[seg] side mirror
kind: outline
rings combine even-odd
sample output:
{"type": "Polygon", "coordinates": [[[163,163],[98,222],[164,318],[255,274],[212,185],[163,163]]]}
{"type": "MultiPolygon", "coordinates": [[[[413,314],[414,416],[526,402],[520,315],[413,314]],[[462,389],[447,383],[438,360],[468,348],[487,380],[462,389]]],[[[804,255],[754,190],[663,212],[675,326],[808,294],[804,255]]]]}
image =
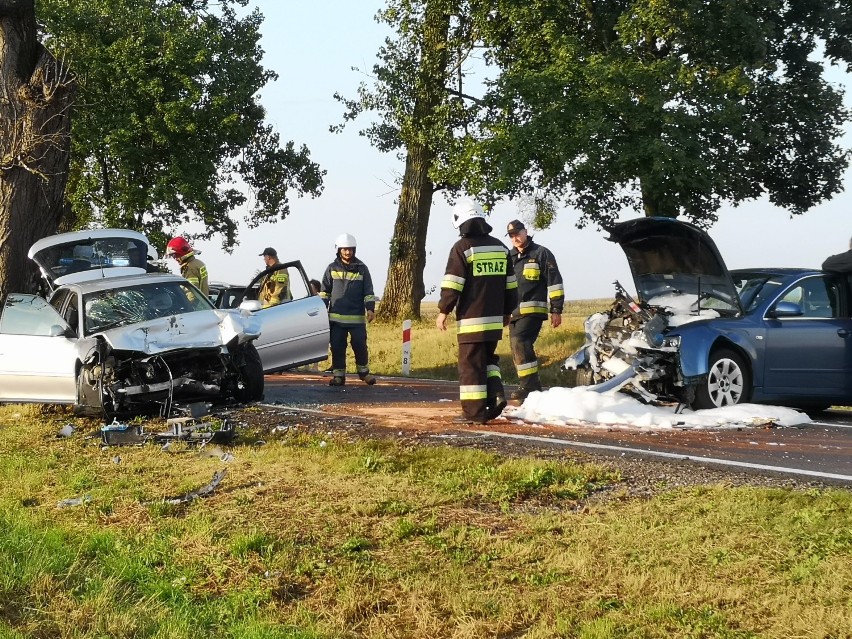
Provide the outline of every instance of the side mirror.
{"type": "Polygon", "coordinates": [[[769,316],[774,318],[795,317],[800,317],[804,314],[800,305],[791,302],[781,301],[770,311],[769,316]]]}
{"type": "Polygon", "coordinates": [[[59,325],[51,325],[48,330],[49,337],[59,337],[66,336],[66,328],[59,325]]]}
{"type": "Polygon", "coordinates": [[[244,300],[239,306],[239,310],[249,313],[254,312],[261,310],[262,306],[261,302],[257,300],[244,300]]]}

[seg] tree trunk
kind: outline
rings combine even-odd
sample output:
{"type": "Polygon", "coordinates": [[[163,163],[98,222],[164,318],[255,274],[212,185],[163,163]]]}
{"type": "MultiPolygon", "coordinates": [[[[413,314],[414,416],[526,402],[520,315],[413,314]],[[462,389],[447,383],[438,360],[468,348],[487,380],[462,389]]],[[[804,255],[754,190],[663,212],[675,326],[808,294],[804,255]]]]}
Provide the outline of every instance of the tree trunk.
{"type": "Polygon", "coordinates": [[[27,258],[28,248],[37,240],[56,232],[64,209],[64,193],[70,159],[70,109],[74,92],[74,82],[67,70],[46,51],[37,40],[34,0],[0,0],[0,301],[10,292],[33,291],[36,284],[36,269],[27,258]]]}
{"type": "Polygon", "coordinates": [[[660,217],[677,218],[679,214],[679,209],[676,198],[672,197],[664,192],[662,188],[649,178],[640,178],[643,207],[646,217],[660,217]]]}
{"type": "Polygon", "coordinates": [[[412,121],[420,132],[415,141],[408,144],[405,169],[396,222],[390,248],[390,261],[385,289],[377,314],[380,320],[420,319],[420,305],[425,293],[423,274],[425,267],[427,230],[434,188],[429,174],[435,155],[428,143],[430,136],[428,130],[436,110],[446,97],[446,83],[448,59],[448,35],[450,23],[450,14],[443,2],[427,2],[423,25],[422,50],[413,110],[412,121]]]}
{"type": "Polygon", "coordinates": [[[420,319],[420,304],[425,294],[423,275],[425,267],[425,248],[428,224],[434,187],[428,175],[433,159],[432,152],[423,145],[409,145],[397,216],[390,248],[390,259],[386,284],[378,312],[379,319],[388,321],[407,318],[420,319]]]}

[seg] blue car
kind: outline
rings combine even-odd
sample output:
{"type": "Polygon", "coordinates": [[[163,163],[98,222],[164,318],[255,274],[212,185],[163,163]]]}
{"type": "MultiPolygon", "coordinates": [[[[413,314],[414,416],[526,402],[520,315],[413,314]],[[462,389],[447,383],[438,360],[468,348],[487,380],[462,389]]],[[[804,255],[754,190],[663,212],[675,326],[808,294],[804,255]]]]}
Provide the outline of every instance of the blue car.
{"type": "Polygon", "coordinates": [[[586,344],[565,361],[564,368],[577,371],[578,384],[594,384],[597,390],[624,388],[647,401],[677,401],[697,409],[720,407],[749,402],[768,403],[812,409],[848,404],[852,398],[852,310],[846,275],[801,268],[759,268],[728,271],[714,242],[704,231],[690,224],[666,218],[639,218],[613,226],[608,239],[621,245],[628,259],[637,292],[636,300],[616,281],[616,297],[608,312],[593,315],[585,321],[586,344]]]}

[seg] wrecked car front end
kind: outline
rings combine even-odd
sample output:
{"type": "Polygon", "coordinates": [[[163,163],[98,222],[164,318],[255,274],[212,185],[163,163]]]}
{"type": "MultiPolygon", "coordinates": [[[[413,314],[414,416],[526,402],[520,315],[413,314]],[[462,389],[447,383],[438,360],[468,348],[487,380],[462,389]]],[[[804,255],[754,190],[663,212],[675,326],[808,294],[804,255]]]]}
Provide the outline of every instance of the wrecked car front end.
{"type": "Polygon", "coordinates": [[[634,300],[618,281],[614,300],[608,311],[590,316],[585,323],[586,340],[582,348],[564,361],[563,369],[575,371],[577,385],[593,385],[595,389],[602,391],[625,387],[645,401],[676,401],[691,405],[695,397],[695,389],[707,376],[707,357],[717,332],[701,330],[701,325],[712,319],[739,317],[742,312],[734,284],[715,245],[706,233],[691,225],[667,219],[642,218],[617,225],[611,230],[610,240],[619,243],[624,250],[633,274],[639,299],[634,300]]]}
{"type": "Polygon", "coordinates": [[[256,371],[257,353],[252,342],[259,334],[259,327],[253,318],[240,316],[238,311],[220,311],[206,310],[170,316],[110,329],[93,335],[83,349],[78,380],[78,413],[111,414],[138,413],[153,405],[159,406],[162,414],[168,414],[170,406],[175,402],[220,401],[231,398],[241,401],[259,399],[262,395],[262,370],[256,371]]]}

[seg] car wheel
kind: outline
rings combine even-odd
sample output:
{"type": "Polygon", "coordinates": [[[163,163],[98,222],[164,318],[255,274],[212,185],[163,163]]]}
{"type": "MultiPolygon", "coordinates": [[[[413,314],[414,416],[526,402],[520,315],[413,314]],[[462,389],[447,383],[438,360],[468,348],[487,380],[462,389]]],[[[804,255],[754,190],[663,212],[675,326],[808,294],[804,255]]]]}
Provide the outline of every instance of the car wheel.
{"type": "Polygon", "coordinates": [[[749,370],[742,356],[736,352],[728,349],[721,349],[711,353],[709,370],[707,379],[696,388],[695,399],[692,408],[701,409],[713,408],[736,405],[747,402],[751,394],[751,382],[749,370]]]}
{"type": "Polygon", "coordinates": [[[234,394],[236,399],[241,402],[259,401],[263,399],[264,393],[264,372],[262,363],[258,352],[254,344],[249,343],[243,348],[242,361],[238,367],[239,374],[237,382],[237,386],[234,394]]]}

